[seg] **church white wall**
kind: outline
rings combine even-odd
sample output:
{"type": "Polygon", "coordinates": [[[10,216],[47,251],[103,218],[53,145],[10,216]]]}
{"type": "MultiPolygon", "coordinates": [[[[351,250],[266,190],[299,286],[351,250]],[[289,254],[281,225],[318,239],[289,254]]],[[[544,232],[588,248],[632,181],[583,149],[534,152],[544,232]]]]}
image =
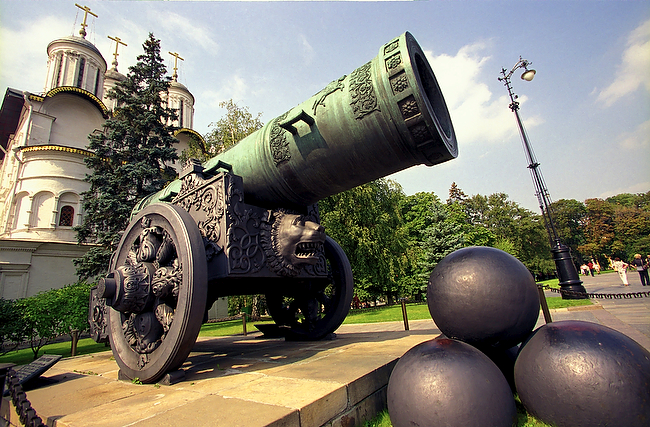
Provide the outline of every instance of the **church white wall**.
{"type": "Polygon", "coordinates": [[[35,295],[40,292],[62,287],[68,284],[76,283],[78,279],[75,273],[75,268],[72,260],[81,257],[87,251],[88,247],[73,244],[14,240],[0,240],[0,297],[7,299],[14,299],[23,298],[35,295]]]}
{"type": "Polygon", "coordinates": [[[83,149],[87,148],[89,141],[87,136],[95,130],[101,130],[105,120],[98,108],[85,99],[73,94],[60,93],[53,97],[46,99],[43,105],[43,109],[48,115],[56,117],[54,121],[49,139],[49,144],[53,144],[83,149]]]}
{"type": "Polygon", "coordinates": [[[76,243],[76,234],[71,227],[81,224],[81,194],[89,189],[89,184],[83,180],[88,170],[83,161],[84,155],[79,153],[49,150],[49,149],[33,151],[28,148],[23,151],[23,168],[17,184],[15,200],[9,230],[3,237],[22,239],[47,240],[62,242],[76,243]],[[63,226],[59,224],[62,206],[71,206],[74,211],[73,216],[73,222],[71,226],[63,226]]]}
{"type": "Polygon", "coordinates": [[[29,134],[30,136],[29,141],[29,145],[41,145],[48,144],[49,142],[52,126],[56,118],[47,114],[41,112],[35,111],[32,114],[32,119],[29,134]]]}

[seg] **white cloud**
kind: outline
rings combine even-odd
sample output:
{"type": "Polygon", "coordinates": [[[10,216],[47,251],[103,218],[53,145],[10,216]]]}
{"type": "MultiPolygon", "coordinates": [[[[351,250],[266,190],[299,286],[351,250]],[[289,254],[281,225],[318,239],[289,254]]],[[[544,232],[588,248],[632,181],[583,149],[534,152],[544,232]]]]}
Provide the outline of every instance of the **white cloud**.
{"type": "Polygon", "coordinates": [[[626,150],[631,150],[631,154],[635,152],[634,150],[641,150],[642,153],[647,153],[648,148],[650,148],[650,119],[638,125],[636,129],[630,132],[625,132],[618,136],[618,142],[620,147],[626,150]]]}
{"type": "Polygon", "coordinates": [[[603,192],[598,195],[593,197],[604,199],[620,194],[627,193],[635,194],[640,193],[645,193],[650,191],[650,181],[646,181],[644,182],[640,182],[626,186],[620,186],[616,188],[603,192]]]}
{"type": "Polygon", "coordinates": [[[194,44],[198,44],[202,49],[204,54],[213,55],[218,51],[218,44],[211,36],[211,31],[197,25],[196,20],[172,12],[166,13],[161,13],[152,7],[150,18],[161,26],[164,31],[174,34],[175,38],[182,38],[194,44]]]}
{"type": "Polygon", "coordinates": [[[236,74],[231,76],[223,85],[219,90],[215,91],[210,90],[202,92],[200,96],[202,102],[206,104],[210,110],[215,109],[220,109],[218,103],[231,99],[235,102],[245,105],[245,100],[250,93],[250,88],[246,81],[240,75],[236,74]]]}
{"type": "Polygon", "coordinates": [[[302,55],[305,65],[309,65],[312,61],[314,57],[314,52],[313,48],[304,35],[301,34],[299,37],[302,55]]]}
{"type": "Polygon", "coordinates": [[[19,24],[18,30],[4,27],[0,28],[0,73],[0,85],[37,93],[43,90],[46,77],[47,52],[46,47],[52,40],[71,34],[72,27],[68,22],[53,16],[48,16],[19,24]]]}
{"type": "Polygon", "coordinates": [[[648,77],[648,71],[650,68],[650,20],[647,20],[631,32],[628,37],[627,46],[622,55],[621,62],[617,68],[615,79],[610,85],[599,93],[597,100],[603,103],[607,108],[623,97],[635,91],[640,87],[650,92],[650,80],[648,77]]]}
{"type": "MultiPolygon", "coordinates": [[[[512,112],[508,109],[509,101],[507,94],[495,99],[485,79],[498,77],[491,73],[486,77],[487,73],[483,69],[491,58],[483,52],[488,50],[487,43],[478,42],[462,47],[454,57],[445,54],[433,56],[431,52],[425,52],[435,74],[442,91],[450,113],[459,142],[465,146],[475,143],[499,143],[517,134],[517,129],[512,112]]],[[[534,127],[543,121],[537,117],[526,117],[526,124],[527,128],[534,127]]],[[[526,97],[521,97],[517,100],[522,104],[526,101],[526,97]]]]}

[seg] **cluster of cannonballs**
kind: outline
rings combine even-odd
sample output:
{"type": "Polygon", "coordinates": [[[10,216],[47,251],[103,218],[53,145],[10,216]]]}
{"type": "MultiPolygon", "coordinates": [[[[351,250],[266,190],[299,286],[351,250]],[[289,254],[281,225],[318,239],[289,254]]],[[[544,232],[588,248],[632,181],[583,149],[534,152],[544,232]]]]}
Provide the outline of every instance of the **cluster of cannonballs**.
{"type": "Polygon", "coordinates": [[[388,384],[388,409],[393,427],[420,426],[513,426],[517,417],[514,393],[518,395],[528,412],[547,423],[561,427],[576,426],[650,426],[650,352],[625,335],[605,326],[585,321],[564,321],[549,323],[533,331],[539,315],[539,294],[533,277],[520,261],[503,251],[486,247],[469,247],[454,252],[440,262],[430,276],[427,295],[430,314],[443,335],[413,347],[396,364],[388,384]]]}

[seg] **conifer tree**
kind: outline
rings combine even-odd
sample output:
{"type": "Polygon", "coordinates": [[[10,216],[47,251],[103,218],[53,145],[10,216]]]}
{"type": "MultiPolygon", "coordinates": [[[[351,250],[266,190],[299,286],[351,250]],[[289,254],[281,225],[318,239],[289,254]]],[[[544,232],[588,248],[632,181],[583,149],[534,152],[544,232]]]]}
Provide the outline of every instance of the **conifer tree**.
{"type": "Polygon", "coordinates": [[[84,256],[74,261],[77,268],[77,275],[84,279],[96,277],[108,269],[111,254],[117,247],[121,232],[127,227],[131,210],[140,199],[159,190],[176,175],[170,164],[177,159],[176,149],[171,146],[178,141],[172,135],[174,128],[167,124],[176,118],[175,110],[167,107],[162,97],[168,92],[171,79],[160,55],[160,42],[151,33],[143,45],[144,53],[137,57],[137,64],[130,67],[127,78],[108,92],[108,97],[117,101],[112,116],[104,123],[102,132],[95,132],[90,135],[88,148],[96,155],[84,159],[91,173],[85,177],[91,188],[82,194],[84,217],[82,225],[76,228],[78,242],[94,244],[84,256]]]}

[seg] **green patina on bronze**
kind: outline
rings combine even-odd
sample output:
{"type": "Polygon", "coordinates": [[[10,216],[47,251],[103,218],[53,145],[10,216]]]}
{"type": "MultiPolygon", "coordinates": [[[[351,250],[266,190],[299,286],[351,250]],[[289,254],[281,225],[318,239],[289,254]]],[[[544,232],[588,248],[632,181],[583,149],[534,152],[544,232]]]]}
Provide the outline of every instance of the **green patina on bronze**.
{"type": "MultiPolygon", "coordinates": [[[[286,207],[298,208],[310,205],[326,197],[418,164],[434,165],[455,158],[457,154],[456,138],[446,105],[436,79],[419,45],[409,33],[405,33],[382,47],[375,58],[345,76],[333,81],[312,97],[278,117],[228,150],[207,161],[203,166],[208,171],[217,169],[225,164],[231,167],[233,173],[243,178],[246,202],[269,208],[286,207]]],[[[134,214],[149,204],[158,201],[170,201],[180,190],[180,180],[176,180],[163,190],[142,201],[134,210],[134,214]]]]}

